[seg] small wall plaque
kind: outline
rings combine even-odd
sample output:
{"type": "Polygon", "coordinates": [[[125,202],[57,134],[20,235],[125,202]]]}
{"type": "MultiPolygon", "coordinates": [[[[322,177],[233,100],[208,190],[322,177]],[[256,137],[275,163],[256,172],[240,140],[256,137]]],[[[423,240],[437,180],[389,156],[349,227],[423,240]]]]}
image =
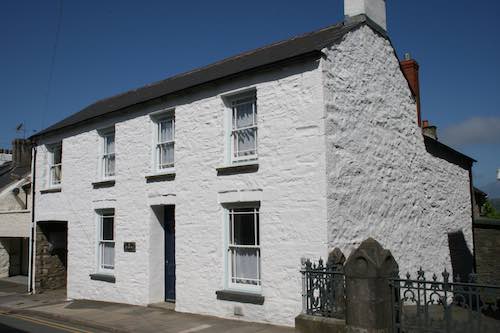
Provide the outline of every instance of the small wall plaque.
{"type": "Polygon", "coordinates": [[[124,252],[136,252],[136,243],[134,242],[124,242],[124,252]]]}

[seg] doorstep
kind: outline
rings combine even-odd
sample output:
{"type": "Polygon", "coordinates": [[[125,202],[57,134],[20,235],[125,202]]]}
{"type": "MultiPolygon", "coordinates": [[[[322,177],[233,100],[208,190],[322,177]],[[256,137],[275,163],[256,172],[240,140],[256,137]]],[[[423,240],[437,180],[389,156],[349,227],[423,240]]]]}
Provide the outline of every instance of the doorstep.
{"type": "Polygon", "coordinates": [[[162,309],[164,310],[175,311],[175,302],[160,302],[156,303],[148,304],[148,307],[153,308],[162,309]]]}

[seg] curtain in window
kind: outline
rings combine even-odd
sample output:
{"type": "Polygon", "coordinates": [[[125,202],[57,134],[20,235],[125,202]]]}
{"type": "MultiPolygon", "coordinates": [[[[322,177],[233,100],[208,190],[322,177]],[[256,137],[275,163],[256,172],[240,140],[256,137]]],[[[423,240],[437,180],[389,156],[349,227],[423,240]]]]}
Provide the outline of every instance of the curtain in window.
{"type": "Polygon", "coordinates": [[[234,157],[238,157],[250,155],[254,155],[258,152],[256,150],[257,128],[257,116],[255,98],[251,98],[249,99],[239,100],[234,103],[233,108],[233,124],[234,146],[234,157]]]}
{"type": "Polygon", "coordinates": [[[105,136],[104,159],[104,176],[113,176],[115,173],[115,138],[114,134],[109,135],[105,136]]]}
{"type": "Polygon", "coordinates": [[[232,257],[234,265],[233,270],[233,282],[236,283],[250,284],[257,285],[259,278],[258,274],[259,270],[258,268],[259,262],[258,249],[236,248],[232,250],[232,257]]]}
{"type": "Polygon", "coordinates": [[[159,124],[160,129],[159,130],[159,140],[157,140],[161,143],[171,141],[173,140],[173,131],[172,120],[168,120],[164,121],[161,121],[159,124]]]}
{"type": "Polygon", "coordinates": [[[111,243],[107,242],[105,243],[101,243],[102,251],[102,257],[101,262],[102,268],[106,268],[110,269],[114,268],[114,243],[111,243]]]}

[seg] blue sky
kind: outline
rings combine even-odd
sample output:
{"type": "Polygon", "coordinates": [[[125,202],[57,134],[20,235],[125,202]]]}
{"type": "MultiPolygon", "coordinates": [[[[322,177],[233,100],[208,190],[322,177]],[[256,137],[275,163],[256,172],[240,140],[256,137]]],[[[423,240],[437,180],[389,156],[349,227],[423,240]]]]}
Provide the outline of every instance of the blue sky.
{"type": "MultiPolygon", "coordinates": [[[[17,136],[15,128],[18,123],[25,122],[28,135],[75,112],[95,101],[250,49],[339,22],[343,16],[343,0],[273,1],[86,1],[63,1],[63,12],[50,87],[48,91],[49,73],[57,27],[59,0],[35,1],[1,1],[0,9],[0,97],[3,103],[0,127],[0,147],[9,147],[10,141],[17,136]]],[[[421,65],[422,116],[438,126],[440,140],[479,160],[474,169],[475,184],[495,196],[500,197],[500,182],[495,181],[495,170],[500,167],[500,108],[497,101],[500,90],[500,1],[488,0],[393,1],[387,1],[389,34],[399,56],[409,51],[421,65]]]]}

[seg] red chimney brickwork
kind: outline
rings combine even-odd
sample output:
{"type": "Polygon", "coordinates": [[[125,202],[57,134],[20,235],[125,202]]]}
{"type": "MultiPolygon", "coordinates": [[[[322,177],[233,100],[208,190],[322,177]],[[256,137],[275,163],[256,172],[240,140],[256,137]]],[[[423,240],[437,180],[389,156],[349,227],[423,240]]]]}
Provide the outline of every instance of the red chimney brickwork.
{"type": "Polygon", "coordinates": [[[413,95],[415,97],[417,108],[417,123],[421,128],[421,119],[420,100],[419,77],[419,66],[417,62],[413,59],[407,59],[409,60],[404,60],[400,62],[401,68],[403,73],[407,80],[413,95]]]}

